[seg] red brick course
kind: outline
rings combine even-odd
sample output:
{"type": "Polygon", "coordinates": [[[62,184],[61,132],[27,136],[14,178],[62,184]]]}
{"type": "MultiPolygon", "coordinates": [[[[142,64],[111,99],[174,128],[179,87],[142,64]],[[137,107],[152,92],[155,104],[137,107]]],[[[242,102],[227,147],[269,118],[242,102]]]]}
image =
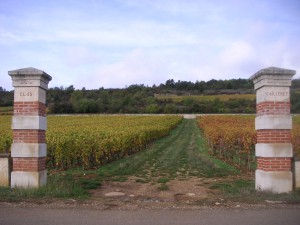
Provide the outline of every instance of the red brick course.
{"type": "Polygon", "coordinates": [[[31,102],[14,102],[14,115],[25,116],[37,116],[35,115],[42,116],[46,117],[46,105],[43,103],[37,101],[33,101],[31,102]]]}
{"type": "Polygon", "coordinates": [[[291,164],[292,166],[291,158],[285,157],[263,157],[257,157],[257,169],[263,170],[266,171],[291,171],[291,164]]]}
{"type": "Polygon", "coordinates": [[[257,114],[258,116],[263,115],[289,115],[291,106],[290,102],[263,102],[258,104],[257,103],[256,108],[257,114]]]}
{"type": "Polygon", "coordinates": [[[291,130],[287,129],[272,129],[268,130],[264,129],[266,130],[257,130],[257,143],[291,143],[291,130]]]}
{"type": "Polygon", "coordinates": [[[46,141],[45,130],[30,130],[17,129],[13,130],[13,142],[16,143],[46,143],[46,141]]]}
{"type": "Polygon", "coordinates": [[[32,157],[28,158],[13,158],[13,171],[28,171],[35,172],[42,171],[46,169],[46,157],[34,158],[36,157],[32,157]]]}

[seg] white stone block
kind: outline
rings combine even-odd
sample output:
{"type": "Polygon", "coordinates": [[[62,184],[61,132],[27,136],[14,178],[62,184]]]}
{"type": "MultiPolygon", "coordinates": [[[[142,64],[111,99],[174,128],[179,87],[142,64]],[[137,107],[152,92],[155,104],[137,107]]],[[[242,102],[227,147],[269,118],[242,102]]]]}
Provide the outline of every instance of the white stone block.
{"type": "Polygon", "coordinates": [[[259,157],[292,157],[293,155],[293,151],[292,144],[290,143],[274,143],[270,144],[262,143],[257,143],[255,147],[256,156],[259,157]]]}
{"type": "Polygon", "coordinates": [[[274,87],[266,86],[257,90],[256,95],[256,103],[258,104],[262,102],[290,102],[290,88],[288,87],[274,87]]]}
{"type": "Polygon", "coordinates": [[[31,87],[40,87],[46,90],[48,89],[48,84],[52,79],[52,77],[43,71],[35,68],[30,67],[28,68],[24,68],[16,70],[10,71],[8,71],[8,73],[12,78],[14,87],[22,87],[26,86],[31,87]]]}
{"type": "Polygon", "coordinates": [[[184,114],[183,117],[185,119],[195,119],[196,117],[196,115],[194,114],[184,114]]]}
{"type": "Polygon", "coordinates": [[[39,87],[15,87],[14,96],[14,102],[27,102],[38,101],[42,103],[46,103],[46,90],[43,89],[39,87]]]}
{"type": "Polygon", "coordinates": [[[19,78],[15,78],[15,80],[13,80],[13,87],[40,87],[45,90],[48,90],[48,82],[41,78],[35,79],[34,77],[30,76],[29,76],[24,79],[19,78]]]}
{"type": "Polygon", "coordinates": [[[0,157],[0,186],[4,187],[8,187],[10,184],[10,167],[9,158],[7,157],[0,157]]]}
{"type": "Polygon", "coordinates": [[[12,121],[12,129],[27,129],[42,130],[46,130],[47,128],[47,119],[46,117],[38,116],[13,116],[12,121]]]}
{"type": "Polygon", "coordinates": [[[256,90],[262,87],[266,86],[281,87],[285,86],[286,87],[290,87],[291,85],[291,79],[293,78],[284,79],[280,78],[276,79],[277,77],[273,78],[275,77],[271,75],[269,76],[266,75],[261,77],[260,78],[254,85],[254,89],[256,90]]]}
{"type": "Polygon", "coordinates": [[[296,71],[282,68],[273,67],[270,67],[260,70],[250,77],[251,81],[253,79],[255,91],[261,87],[266,86],[291,86],[291,82],[292,78],[296,73],[296,71]]]}
{"type": "Polygon", "coordinates": [[[288,171],[278,172],[269,172],[261,170],[256,170],[255,175],[255,184],[256,190],[261,191],[269,191],[273,193],[284,193],[289,192],[293,190],[293,179],[292,172],[288,171]]]}
{"type": "Polygon", "coordinates": [[[289,115],[263,115],[261,116],[257,116],[255,119],[255,128],[256,130],[267,129],[292,129],[292,117],[289,115]]]}
{"type": "Polygon", "coordinates": [[[12,171],[11,176],[11,187],[18,187],[31,188],[35,188],[46,185],[47,181],[47,170],[43,170],[45,171],[34,172],[16,171],[12,171]]]}
{"type": "Polygon", "coordinates": [[[295,186],[296,188],[300,188],[300,161],[295,161],[295,186]]]}
{"type": "Polygon", "coordinates": [[[11,157],[15,158],[16,157],[46,157],[47,155],[47,148],[46,144],[42,143],[13,143],[11,147],[11,157]]]}

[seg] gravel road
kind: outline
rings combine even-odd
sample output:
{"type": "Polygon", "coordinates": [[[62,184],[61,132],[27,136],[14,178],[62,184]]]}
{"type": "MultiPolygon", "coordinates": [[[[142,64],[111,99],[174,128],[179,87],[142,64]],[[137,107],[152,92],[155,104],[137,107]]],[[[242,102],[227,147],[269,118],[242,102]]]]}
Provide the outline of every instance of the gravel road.
{"type": "Polygon", "coordinates": [[[300,206],[291,206],[275,208],[255,208],[247,209],[225,208],[187,209],[172,209],[150,210],[146,209],[130,210],[119,210],[117,209],[105,210],[81,208],[50,208],[34,206],[35,207],[22,207],[15,205],[10,205],[0,204],[0,225],[37,225],[41,224],[46,225],[77,225],[82,224],[87,225],[91,224],[104,225],[159,225],[203,225],[213,224],[220,225],[230,225],[239,224],[248,225],[252,224],[269,225],[300,225],[300,206]]]}

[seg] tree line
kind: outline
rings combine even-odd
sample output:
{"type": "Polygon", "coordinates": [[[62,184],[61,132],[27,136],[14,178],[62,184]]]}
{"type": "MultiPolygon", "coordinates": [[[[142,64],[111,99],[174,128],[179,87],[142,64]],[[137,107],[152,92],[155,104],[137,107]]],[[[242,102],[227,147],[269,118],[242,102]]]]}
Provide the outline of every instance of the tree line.
{"type": "MultiPolygon", "coordinates": [[[[122,89],[106,89],[102,88],[91,90],[81,89],[77,89],[72,85],[68,87],[58,87],[50,88],[47,93],[47,103],[48,113],[255,113],[256,100],[250,99],[236,99],[234,98],[224,101],[217,97],[211,100],[193,98],[193,96],[206,95],[233,94],[245,94],[254,93],[252,80],[246,79],[216,80],[191,82],[169,79],[164,83],[150,87],[142,84],[134,84],[122,89]],[[157,98],[157,95],[185,96],[180,101],[169,98],[157,98]]],[[[300,113],[300,79],[294,79],[292,83],[291,100],[293,113],[300,113]]],[[[13,106],[13,92],[4,89],[0,86],[0,106],[13,106]]]]}

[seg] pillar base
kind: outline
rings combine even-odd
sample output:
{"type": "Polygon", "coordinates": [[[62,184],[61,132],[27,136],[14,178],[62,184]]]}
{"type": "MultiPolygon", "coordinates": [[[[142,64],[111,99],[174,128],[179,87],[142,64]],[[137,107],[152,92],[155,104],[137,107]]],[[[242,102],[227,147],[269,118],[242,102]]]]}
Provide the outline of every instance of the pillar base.
{"type": "Polygon", "coordinates": [[[273,193],[284,193],[289,192],[293,190],[293,179],[292,172],[288,171],[272,172],[260,170],[256,170],[255,175],[255,184],[256,190],[261,191],[269,191],[273,193]]]}
{"type": "Polygon", "coordinates": [[[300,161],[296,161],[295,164],[295,186],[296,188],[300,188],[300,161]]]}
{"type": "Polygon", "coordinates": [[[46,185],[47,181],[47,170],[42,170],[44,171],[34,172],[16,171],[12,171],[11,176],[11,187],[16,187],[35,188],[40,187],[46,185]]]}
{"type": "Polygon", "coordinates": [[[10,185],[10,160],[9,155],[3,154],[1,155],[0,153],[0,188],[1,186],[5,187],[9,187],[10,185]]]}

